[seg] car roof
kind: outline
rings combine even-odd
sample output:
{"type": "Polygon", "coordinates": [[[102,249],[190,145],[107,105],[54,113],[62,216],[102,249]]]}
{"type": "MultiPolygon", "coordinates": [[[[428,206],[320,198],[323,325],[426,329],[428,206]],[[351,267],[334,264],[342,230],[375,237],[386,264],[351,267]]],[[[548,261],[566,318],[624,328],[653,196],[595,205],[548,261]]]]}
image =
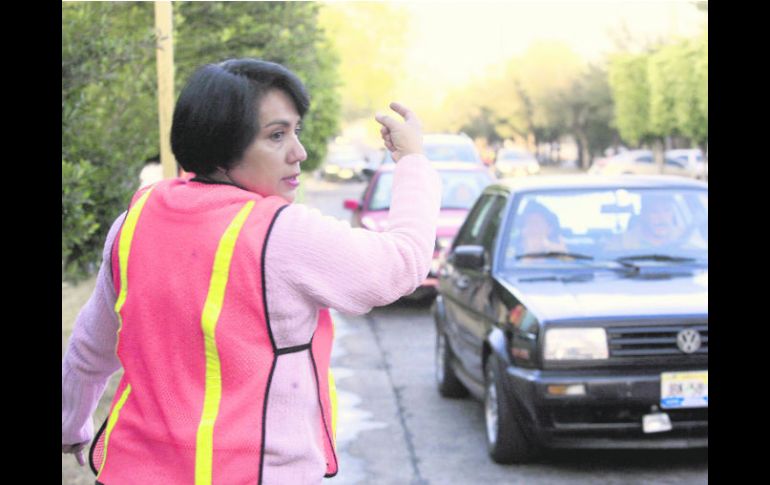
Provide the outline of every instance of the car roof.
{"type": "Polygon", "coordinates": [[[467,135],[461,134],[448,134],[437,133],[433,134],[423,134],[423,143],[461,143],[466,144],[468,143],[473,144],[473,141],[467,135]]]}
{"type": "Polygon", "coordinates": [[[500,180],[487,187],[487,191],[521,192],[527,191],[577,189],[617,189],[622,188],[631,189],[668,188],[687,188],[708,189],[708,183],[684,177],[665,175],[627,175],[609,176],[580,174],[578,175],[545,175],[529,177],[519,177],[500,180]]]}
{"type": "MultiPolygon", "coordinates": [[[[467,162],[448,162],[440,161],[442,162],[430,161],[431,165],[439,171],[445,171],[458,170],[472,172],[482,172],[489,173],[488,166],[477,163],[467,162]]],[[[381,164],[377,171],[380,172],[390,172],[395,171],[396,163],[381,164]]]]}

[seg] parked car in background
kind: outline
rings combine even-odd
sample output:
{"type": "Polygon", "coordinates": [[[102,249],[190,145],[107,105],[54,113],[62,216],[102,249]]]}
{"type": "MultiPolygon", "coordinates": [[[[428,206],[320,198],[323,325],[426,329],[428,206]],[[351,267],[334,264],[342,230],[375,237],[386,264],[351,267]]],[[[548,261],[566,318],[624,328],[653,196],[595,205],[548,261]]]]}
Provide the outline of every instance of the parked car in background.
{"type": "Polygon", "coordinates": [[[534,175],[540,173],[540,164],[534,155],[528,151],[516,148],[501,148],[497,153],[494,165],[497,176],[501,178],[521,176],[534,175]]]}
{"type": "MultiPolygon", "coordinates": [[[[442,180],[442,196],[441,209],[437,229],[437,238],[434,254],[433,265],[425,282],[408,298],[417,299],[435,295],[437,265],[441,251],[449,247],[454,236],[467,215],[469,209],[486,186],[493,182],[494,178],[483,165],[454,162],[437,162],[435,166],[442,180]]],[[[395,164],[382,164],[372,177],[360,200],[344,200],[344,207],[352,211],[351,226],[377,231],[386,228],[392,193],[392,187],[395,164]]]]}
{"type": "Polygon", "coordinates": [[[708,173],[707,170],[707,162],[701,149],[675,149],[666,151],[665,154],[666,159],[682,163],[682,170],[687,173],[687,176],[702,180],[707,180],[708,173]]]}
{"type": "Polygon", "coordinates": [[[591,167],[589,168],[588,173],[594,175],[616,175],[639,174],[655,174],[659,172],[654,160],[653,152],[649,150],[628,150],[609,157],[601,158],[596,159],[591,167]]]}
{"type": "MultiPolygon", "coordinates": [[[[464,162],[477,164],[482,166],[486,166],[483,161],[479,152],[472,139],[466,135],[462,134],[425,134],[423,137],[423,150],[425,155],[429,160],[439,162],[464,162]]],[[[393,163],[392,155],[387,150],[382,164],[393,163]]]]}
{"type": "Polygon", "coordinates": [[[329,148],[326,158],[321,168],[322,175],[325,179],[333,181],[343,181],[356,180],[361,181],[366,179],[364,171],[370,166],[370,162],[360,150],[350,146],[334,146],[329,148]]]}
{"type": "MultiPolygon", "coordinates": [[[[597,159],[587,172],[592,175],[655,175],[661,173],[651,150],[629,150],[610,157],[597,159]]],[[[697,161],[697,156],[689,150],[668,150],[664,154],[663,174],[680,176],[699,179],[705,179],[707,175],[703,161],[697,161]]]]}
{"type": "Polygon", "coordinates": [[[545,448],[675,448],[708,446],[708,188],[704,182],[668,176],[610,177],[573,176],[511,178],[489,186],[474,204],[439,269],[439,292],[432,309],[436,327],[436,379],[439,392],[446,397],[474,396],[483,401],[488,452],[495,462],[522,463],[533,459],[545,448]]]}

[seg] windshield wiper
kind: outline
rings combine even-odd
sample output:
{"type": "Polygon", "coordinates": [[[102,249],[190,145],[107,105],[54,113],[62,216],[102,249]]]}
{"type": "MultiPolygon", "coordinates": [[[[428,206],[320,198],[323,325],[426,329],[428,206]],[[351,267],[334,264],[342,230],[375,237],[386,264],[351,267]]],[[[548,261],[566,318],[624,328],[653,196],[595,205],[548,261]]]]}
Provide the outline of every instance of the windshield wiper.
{"type": "Polygon", "coordinates": [[[688,262],[695,261],[695,258],[687,257],[674,256],[663,254],[644,254],[640,255],[635,255],[616,258],[615,261],[619,262],[632,261],[649,261],[672,262],[688,262]]]}
{"type": "Polygon", "coordinates": [[[553,258],[568,257],[574,259],[587,260],[591,260],[595,259],[591,256],[575,253],[556,251],[552,251],[548,252],[542,252],[526,253],[521,255],[515,256],[517,260],[524,258],[553,258]]]}

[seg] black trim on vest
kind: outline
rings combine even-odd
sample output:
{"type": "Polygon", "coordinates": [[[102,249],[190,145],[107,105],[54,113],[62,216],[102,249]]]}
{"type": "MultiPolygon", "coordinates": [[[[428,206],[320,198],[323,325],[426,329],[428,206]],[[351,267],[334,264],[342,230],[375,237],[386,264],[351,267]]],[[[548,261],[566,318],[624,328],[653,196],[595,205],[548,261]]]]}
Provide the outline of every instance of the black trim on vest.
{"type": "Polygon", "coordinates": [[[266,418],[269,393],[274,372],[277,362],[277,356],[274,356],[269,375],[266,387],[262,415],[262,422],[260,456],[259,468],[258,485],[261,485],[263,480],[265,447],[266,429],[266,418]]]}
{"type": "Polygon", "coordinates": [[[260,455],[258,485],[262,484],[264,468],[265,442],[266,436],[266,421],[268,402],[272,379],[277,362],[278,354],[278,350],[275,342],[270,324],[269,313],[267,303],[265,267],[265,259],[268,240],[278,215],[288,206],[288,204],[279,208],[275,213],[266,233],[263,244],[260,264],[261,266],[261,275],[263,306],[266,326],[274,354],[264,396],[262,416],[262,431],[260,455]]]}
{"type": "MultiPolygon", "coordinates": [[[[324,477],[329,478],[336,476],[339,469],[339,465],[333,440],[330,432],[327,426],[327,421],[325,417],[324,409],[321,398],[321,393],[318,372],[317,366],[312,352],[310,352],[311,362],[313,366],[316,383],[317,392],[319,407],[322,416],[322,420],[326,434],[328,440],[332,451],[332,455],[335,461],[335,472],[332,474],[325,474],[324,477]]],[[[312,338],[311,340],[311,346],[312,344],[312,338]]]]}
{"type": "Polygon", "coordinates": [[[93,460],[94,451],[97,443],[100,437],[103,433],[107,425],[109,419],[109,415],[105,419],[102,425],[96,435],[91,445],[89,452],[89,465],[91,469],[95,476],[98,476],[99,471],[96,467],[93,460]]]}
{"type": "Polygon", "coordinates": [[[262,290],[263,306],[265,315],[265,319],[271,344],[274,352],[278,350],[275,342],[270,323],[269,313],[268,309],[266,289],[265,260],[268,241],[278,215],[288,206],[288,204],[279,208],[275,213],[266,233],[264,242],[263,243],[261,258],[261,276],[262,290]]]}
{"type": "Polygon", "coordinates": [[[312,345],[312,342],[306,344],[297,346],[289,347],[278,349],[274,352],[278,356],[293,353],[299,352],[310,349],[312,345]]]}
{"type": "Polygon", "coordinates": [[[239,188],[243,190],[248,190],[232,182],[223,181],[219,181],[207,178],[204,176],[197,175],[189,181],[202,183],[210,185],[228,185],[233,186],[239,188]]]}

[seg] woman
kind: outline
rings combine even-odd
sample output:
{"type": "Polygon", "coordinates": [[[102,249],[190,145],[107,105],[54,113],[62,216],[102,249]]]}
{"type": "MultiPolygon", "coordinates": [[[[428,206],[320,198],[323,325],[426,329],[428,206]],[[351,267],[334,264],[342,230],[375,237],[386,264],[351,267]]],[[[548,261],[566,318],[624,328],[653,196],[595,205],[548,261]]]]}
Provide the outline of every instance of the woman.
{"type": "Polygon", "coordinates": [[[377,115],[385,145],[397,162],[388,230],[380,233],[358,229],[301,205],[292,204],[306,153],[300,139],[301,123],[310,103],[304,87],[297,77],[279,64],[240,58],[196,70],[179,97],[174,114],[171,135],[172,150],[183,169],[195,177],[161,181],[135,194],[128,212],[119,216],[109,231],[94,294],[78,316],[62,365],[62,450],[79,456],[94,435],[91,417],[110,375],[122,367],[124,371],[108,418],[97,433],[89,458],[98,482],[113,485],[125,483],[203,484],[214,483],[312,484],[337,473],[333,416],[334,388],[328,375],[333,329],[327,308],[358,315],[411,293],[429,272],[441,195],[439,176],[422,153],[420,120],[401,104],[390,105],[405,121],[377,115]]]}
{"type": "Polygon", "coordinates": [[[532,201],[526,208],[522,216],[523,221],[518,242],[517,255],[538,254],[552,252],[566,252],[567,250],[565,242],[559,233],[559,224],[556,215],[540,204],[532,201]]]}

